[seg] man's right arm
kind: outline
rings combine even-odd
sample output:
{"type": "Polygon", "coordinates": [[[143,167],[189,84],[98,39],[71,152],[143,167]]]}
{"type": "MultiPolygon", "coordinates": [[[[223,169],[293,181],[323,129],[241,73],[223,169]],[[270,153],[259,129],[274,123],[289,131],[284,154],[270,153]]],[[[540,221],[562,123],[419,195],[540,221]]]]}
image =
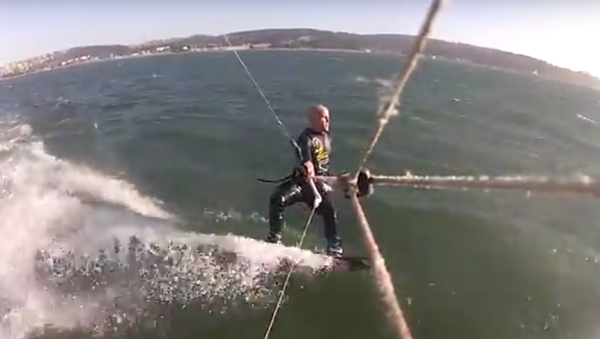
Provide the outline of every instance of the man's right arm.
{"type": "Polygon", "coordinates": [[[300,149],[299,159],[302,166],[305,171],[305,174],[310,177],[314,175],[314,168],[312,160],[312,147],[311,138],[305,133],[300,135],[297,141],[298,145],[300,149]]]}
{"type": "Polygon", "coordinates": [[[299,150],[300,163],[304,164],[306,162],[312,162],[311,141],[307,134],[304,133],[298,137],[297,142],[300,149],[299,150]]]}

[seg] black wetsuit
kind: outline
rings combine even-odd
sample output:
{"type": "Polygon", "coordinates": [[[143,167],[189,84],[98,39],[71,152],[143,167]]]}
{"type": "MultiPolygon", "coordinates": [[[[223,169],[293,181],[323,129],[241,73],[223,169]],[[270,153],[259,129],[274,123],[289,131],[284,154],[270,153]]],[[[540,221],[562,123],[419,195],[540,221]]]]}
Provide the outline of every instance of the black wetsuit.
{"type": "MultiPolygon", "coordinates": [[[[275,241],[280,238],[284,222],[283,213],[286,208],[299,202],[304,202],[311,208],[314,200],[314,193],[304,177],[298,174],[280,184],[271,195],[269,207],[269,222],[270,232],[269,237],[270,241],[275,241]]],[[[308,161],[312,162],[317,176],[330,175],[329,167],[331,147],[331,139],[328,132],[319,133],[307,127],[298,138],[297,142],[300,149],[300,165],[308,161]]],[[[341,244],[337,231],[337,219],[330,193],[321,182],[315,180],[315,185],[323,199],[316,212],[323,219],[325,237],[327,241],[328,250],[341,252],[341,244]]]]}

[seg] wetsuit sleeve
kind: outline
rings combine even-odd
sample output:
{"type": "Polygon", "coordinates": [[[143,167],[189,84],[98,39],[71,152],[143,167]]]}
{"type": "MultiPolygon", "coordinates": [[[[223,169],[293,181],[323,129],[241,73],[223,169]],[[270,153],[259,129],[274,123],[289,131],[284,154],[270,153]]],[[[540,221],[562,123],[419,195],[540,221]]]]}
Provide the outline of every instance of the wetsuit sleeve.
{"type": "Polygon", "coordinates": [[[309,136],[305,133],[303,133],[297,140],[298,145],[300,149],[300,154],[299,154],[301,163],[304,163],[308,161],[312,161],[311,142],[311,140],[309,136]]]}

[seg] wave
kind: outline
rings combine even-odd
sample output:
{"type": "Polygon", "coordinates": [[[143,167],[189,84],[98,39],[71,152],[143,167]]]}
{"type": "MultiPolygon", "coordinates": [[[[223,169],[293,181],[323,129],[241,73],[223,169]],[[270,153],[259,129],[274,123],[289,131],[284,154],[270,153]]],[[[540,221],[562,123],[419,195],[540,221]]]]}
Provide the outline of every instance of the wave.
{"type": "Polygon", "coordinates": [[[0,233],[4,238],[0,247],[0,338],[20,339],[32,334],[49,330],[81,330],[102,332],[146,319],[155,323],[164,305],[182,307],[193,304],[212,313],[227,311],[239,305],[261,307],[273,300],[273,279],[281,272],[282,262],[294,261],[309,273],[331,263],[325,256],[294,248],[265,243],[241,236],[204,234],[182,231],[176,227],[176,217],[163,209],[159,200],[141,195],[135,187],[125,181],[109,177],[90,168],[59,159],[45,151],[44,144],[31,136],[31,127],[8,121],[0,124],[0,172],[2,176],[0,196],[0,233]]]}

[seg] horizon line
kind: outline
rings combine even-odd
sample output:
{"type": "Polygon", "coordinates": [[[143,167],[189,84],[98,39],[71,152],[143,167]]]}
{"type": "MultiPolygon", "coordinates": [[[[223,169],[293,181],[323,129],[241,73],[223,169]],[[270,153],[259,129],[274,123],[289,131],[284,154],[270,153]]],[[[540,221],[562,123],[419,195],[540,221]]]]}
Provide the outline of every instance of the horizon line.
{"type": "MultiPolygon", "coordinates": [[[[255,31],[272,30],[312,30],[324,32],[343,33],[364,36],[387,35],[417,37],[416,33],[379,32],[375,33],[362,33],[351,31],[332,30],[319,28],[307,27],[267,27],[261,28],[232,31],[225,33],[213,34],[195,33],[190,35],[180,36],[174,36],[166,38],[161,38],[145,40],[135,43],[109,43],[99,44],[91,43],[87,44],[75,45],[61,49],[53,50],[21,59],[4,63],[0,65],[0,67],[33,59],[45,55],[61,52],[80,47],[103,46],[136,46],[155,42],[182,39],[198,36],[202,36],[217,37],[255,31]]],[[[434,40],[471,46],[486,49],[498,51],[515,55],[519,55],[529,57],[533,59],[540,60],[557,67],[568,69],[574,72],[584,73],[582,71],[578,71],[557,65],[547,60],[542,59],[529,55],[496,48],[459,41],[448,40],[430,37],[426,40],[434,40]]]]}

